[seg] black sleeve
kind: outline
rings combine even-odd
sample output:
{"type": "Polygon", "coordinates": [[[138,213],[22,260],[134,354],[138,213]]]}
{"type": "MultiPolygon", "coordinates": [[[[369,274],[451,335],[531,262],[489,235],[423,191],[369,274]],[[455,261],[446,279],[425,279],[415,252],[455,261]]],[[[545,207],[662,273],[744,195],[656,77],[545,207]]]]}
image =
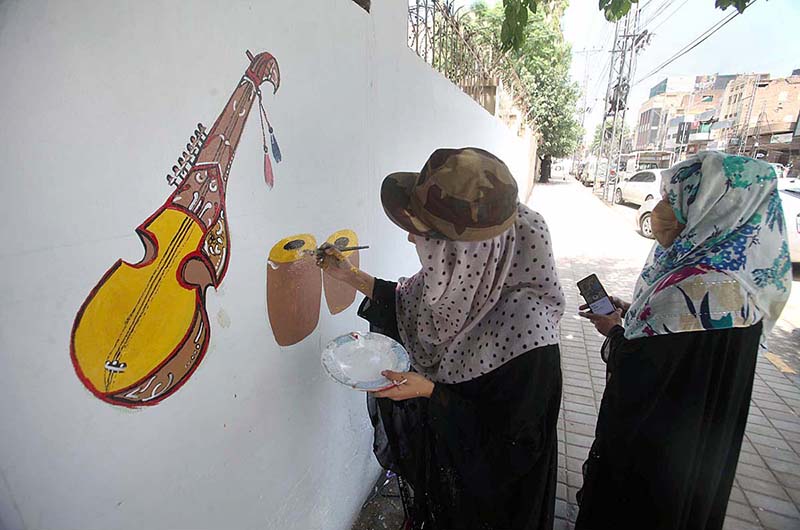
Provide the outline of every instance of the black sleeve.
{"type": "Polygon", "coordinates": [[[358,316],[366,320],[370,323],[370,331],[382,334],[402,343],[397,327],[396,306],[396,289],[397,283],[386,281],[376,278],[373,290],[373,295],[371,299],[365,297],[358,310],[358,316]]]}
{"type": "Polygon", "coordinates": [[[607,371],[611,371],[611,365],[610,360],[613,356],[614,352],[617,351],[626,344],[627,340],[624,336],[624,328],[618,325],[612,328],[601,348],[601,356],[603,360],[608,365],[607,371]]]}

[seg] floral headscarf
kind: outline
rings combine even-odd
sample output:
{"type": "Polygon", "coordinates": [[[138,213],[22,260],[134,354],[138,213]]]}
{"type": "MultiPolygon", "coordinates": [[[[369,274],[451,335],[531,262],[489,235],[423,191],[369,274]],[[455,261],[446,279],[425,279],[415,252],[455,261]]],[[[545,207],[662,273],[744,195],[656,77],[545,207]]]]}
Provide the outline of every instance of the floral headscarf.
{"type": "Polygon", "coordinates": [[[772,328],[788,298],[791,285],[791,269],[785,223],[774,170],[769,164],[748,158],[716,152],[704,152],[670,169],[662,178],[662,196],[671,206],[678,220],[685,228],[668,249],[656,244],[637,282],[633,303],[626,316],[625,336],[629,339],[663,334],[750,326],[763,320],[765,337],[772,328]]]}

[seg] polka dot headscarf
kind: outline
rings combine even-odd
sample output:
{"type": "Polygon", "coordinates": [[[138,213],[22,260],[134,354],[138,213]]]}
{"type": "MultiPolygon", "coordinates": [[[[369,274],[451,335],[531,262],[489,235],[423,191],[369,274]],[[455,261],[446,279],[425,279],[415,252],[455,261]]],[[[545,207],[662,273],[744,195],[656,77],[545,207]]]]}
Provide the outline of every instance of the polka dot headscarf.
{"type": "Polygon", "coordinates": [[[416,248],[423,268],[411,278],[403,279],[398,283],[397,314],[399,332],[415,369],[435,382],[456,383],[473,379],[492,370],[529,350],[558,343],[558,324],[564,311],[564,298],[556,272],[548,228],[540,214],[520,204],[516,222],[501,235],[485,241],[463,242],[417,237],[416,248]]]}

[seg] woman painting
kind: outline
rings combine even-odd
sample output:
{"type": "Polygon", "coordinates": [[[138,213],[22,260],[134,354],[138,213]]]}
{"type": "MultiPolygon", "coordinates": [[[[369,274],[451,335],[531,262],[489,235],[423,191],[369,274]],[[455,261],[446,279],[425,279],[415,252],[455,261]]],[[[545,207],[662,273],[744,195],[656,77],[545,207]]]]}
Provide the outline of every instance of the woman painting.
{"type": "Polygon", "coordinates": [[[663,177],[662,200],[653,212],[652,225],[657,243],[637,282],[632,305],[616,301],[617,312],[609,316],[584,314],[607,339],[602,352],[608,368],[608,380],[602,401],[594,443],[584,467],[584,480],[576,529],[721,529],[746,425],[759,345],[774,323],[787,300],[792,281],[783,215],[774,171],[766,162],[709,151],[676,166],[663,177]]]}
{"type": "Polygon", "coordinates": [[[476,148],[436,150],[419,173],[391,174],[385,179],[380,197],[389,218],[408,233],[421,262],[421,271],[396,283],[376,279],[350,265],[336,249],[329,249],[321,265],[326,272],[360,289],[367,297],[358,314],[370,322],[370,328],[400,341],[410,354],[413,371],[405,373],[385,372],[395,384],[368,399],[375,432],[375,453],[382,465],[399,473],[413,488],[409,527],[436,530],[473,529],[551,529],[553,524],[557,466],[557,426],[561,389],[558,326],[565,301],[557,278],[547,226],[541,216],[518,203],[516,183],[504,163],[488,152],[476,148]]]}

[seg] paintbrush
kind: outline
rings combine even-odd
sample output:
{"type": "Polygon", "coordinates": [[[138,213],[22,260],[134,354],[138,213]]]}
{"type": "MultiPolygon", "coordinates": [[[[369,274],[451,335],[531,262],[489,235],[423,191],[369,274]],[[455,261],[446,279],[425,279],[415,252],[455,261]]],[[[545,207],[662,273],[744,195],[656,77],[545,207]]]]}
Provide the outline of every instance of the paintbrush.
{"type": "Polygon", "coordinates": [[[341,252],[353,251],[367,249],[370,247],[365,245],[361,246],[352,246],[340,248],[333,245],[329,246],[324,246],[324,245],[314,250],[304,250],[303,253],[307,255],[313,255],[320,259],[324,257],[325,250],[332,247],[335,248],[341,252]]]}

